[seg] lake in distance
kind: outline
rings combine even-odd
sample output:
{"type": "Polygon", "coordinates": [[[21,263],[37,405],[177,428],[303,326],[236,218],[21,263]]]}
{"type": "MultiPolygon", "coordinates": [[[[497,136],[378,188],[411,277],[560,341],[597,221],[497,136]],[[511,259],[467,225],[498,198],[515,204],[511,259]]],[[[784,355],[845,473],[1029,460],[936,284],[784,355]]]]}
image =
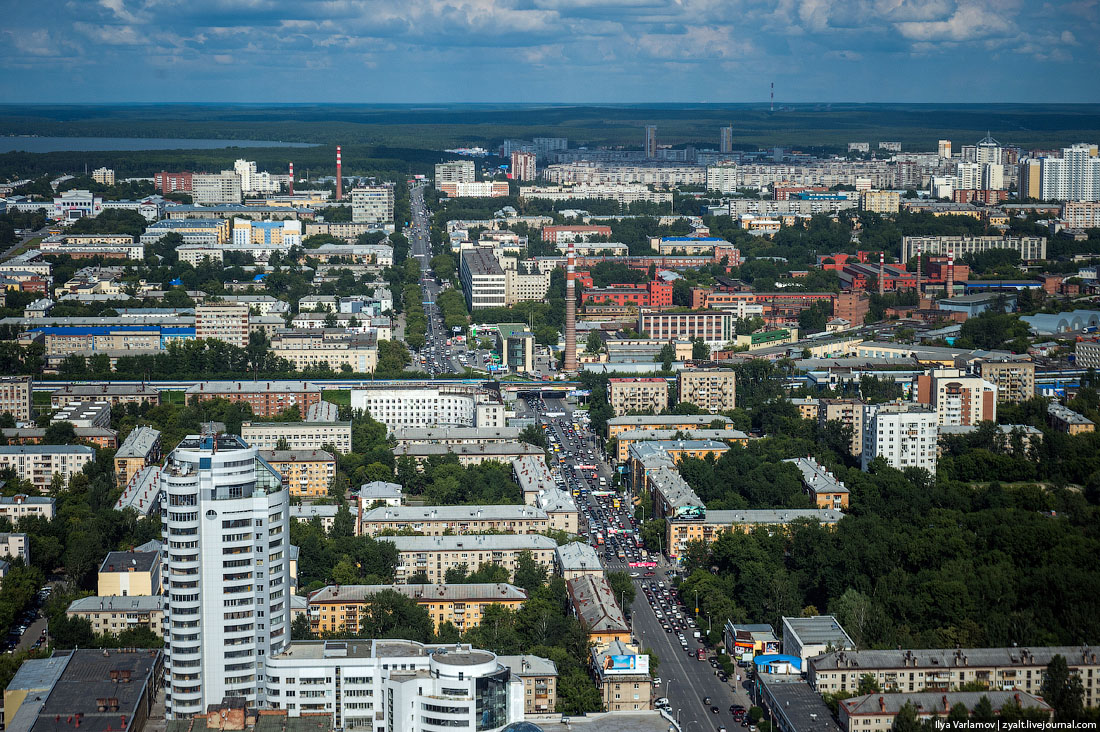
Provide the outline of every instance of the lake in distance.
{"type": "Polygon", "coordinates": [[[234,147],[247,148],[274,147],[291,147],[300,148],[317,146],[311,143],[297,143],[255,140],[218,139],[138,138],[93,137],[52,137],[0,136],[0,153],[19,151],[34,153],[45,153],[63,151],[122,151],[188,149],[218,149],[234,147]]]}

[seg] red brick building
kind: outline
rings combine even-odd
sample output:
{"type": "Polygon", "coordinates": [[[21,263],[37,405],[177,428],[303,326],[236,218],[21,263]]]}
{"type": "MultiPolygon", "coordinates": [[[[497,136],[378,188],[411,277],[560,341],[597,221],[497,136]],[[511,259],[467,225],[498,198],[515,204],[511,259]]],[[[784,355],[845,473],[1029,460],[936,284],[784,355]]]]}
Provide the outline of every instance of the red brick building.
{"type": "Polygon", "coordinates": [[[954,189],[952,198],[954,202],[961,203],[977,203],[989,205],[994,205],[1009,199],[1009,190],[989,189],[954,189]]]}
{"type": "MultiPolygon", "coordinates": [[[[877,283],[880,271],[878,264],[869,264],[857,263],[847,265],[838,273],[843,287],[850,290],[867,290],[873,282],[877,283]]],[[[882,269],[883,289],[889,291],[916,289],[916,275],[897,265],[884,265],[882,269]]]]}
{"type": "Polygon", "coordinates": [[[163,193],[168,193],[176,191],[187,192],[192,192],[193,172],[187,172],[171,173],[164,171],[155,174],[154,181],[155,189],[163,193]]]}
{"type": "Polygon", "coordinates": [[[853,325],[860,325],[864,323],[865,318],[869,311],[870,297],[864,292],[849,292],[840,292],[834,301],[833,310],[834,317],[845,319],[853,325]]]}
{"type": "Polygon", "coordinates": [[[583,292],[582,302],[586,304],[612,304],[621,306],[634,305],[640,308],[659,309],[672,307],[673,284],[668,283],[652,281],[644,284],[612,284],[607,287],[587,289],[583,292]]]}
{"type": "Polygon", "coordinates": [[[298,406],[303,418],[309,406],[321,401],[321,389],[313,383],[301,381],[208,381],[195,384],[186,390],[189,403],[193,400],[204,401],[221,398],[234,402],[244,402],[250,405],[254,416],[270,417],[294,406],[298,406]]]}
{"type": "Polygon", "coordinates": [[[611,227],[604,225],[585,225],[563,226],[543,226],[542,231],[542,238],[544,242],[556,244],[561,243],[567,243],[571,241],[587,241],[593,237],[610,237],[612,233],[611,227]]]}

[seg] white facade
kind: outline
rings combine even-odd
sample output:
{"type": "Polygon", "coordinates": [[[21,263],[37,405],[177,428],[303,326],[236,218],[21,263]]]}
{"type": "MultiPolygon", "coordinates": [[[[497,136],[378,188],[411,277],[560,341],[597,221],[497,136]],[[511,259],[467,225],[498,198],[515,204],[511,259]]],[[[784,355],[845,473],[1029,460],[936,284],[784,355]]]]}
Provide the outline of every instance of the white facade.
{"type": "Polygon", "coordinates": [[[442,183],[466,183],[475,181],[475,166],[473,161],[465,160],[460,160],[441,163],[435,165],[435,183],[437,190],[442,183]]]}
{"type": "Polygon", "coordinates": [[[394,189],[392,184],[377,185],[357,187],[351,191],[352,219],[353,223],[363,223],[382,224],[392,222],[394,215],[394,189]]]}
{"type": "Polygon", "coordinates": [[[372,418],[385,424],[391,432],[399,428],[418,427],[461,426],[485,428],[501,427],[505,425],[504,409],[501,403],[490,398],[489,394],[474,387],[460,386],[442,386],[422,388],[409,387],[403,388],[386,387],[355,389],[351,390],[351,406],[353,410],[367,409],[372,418]]]}
{"type": "Polygon", "coordinates": [[[166,579],[164,603],[166,703],[167,718],[184,718],[204,713],[208,704],[220,702],[226,696],[244,697],[250,706],[264,703],[266,660],[283,650],[290,638],[289,493],[278,472],[259,458],[258,451],[236,436],[190,435],[172,452],[160,474],[164,551],[161,575],[166,579]]]}
{"type": "Polygon", "coordinates": [[[866,471],[871,461],[878,457],[884,458],[894,468],[917,467],[924,468],[934,474],[936,470],[938,431],[938,420],[936,412],[923,406],[907,403],[865,404],[863,419],[864,429],[861,468],[866,471]]]}
{"type": "Polygon", "coordinates": [[[192,195],[194,204],[202,205],[238,204],[242,202],[242,193],[241,178],[235,171],[227,170],[217,174],[193,174],[192,179],[192,195]]]}
{"type": "Polygon", "coordinates": [[[1045,200],[1067,200],[1096,201],[1100,200],[1100,158],[1093,153],[1094,147],[1086,144],[1078,144],[1062,149],[1062,158],[1052,158],[1046,157],[1041,159],[1040,187],[1040,197],[1045,200]]]}
{"type": "Polygon", "coordinates": [[[286,710],[289,717],[321,713],[331,714],[333,727],[348,730],[399,730],[403,732],[429,732],[442,729],[461,729],[491,732],[524,719],[524,684],[492,653],[462,645],[430,646],[407,640],[348,640],[294,642],[283,652],[268,660],[267,698],[270,707],[286,710]]]}

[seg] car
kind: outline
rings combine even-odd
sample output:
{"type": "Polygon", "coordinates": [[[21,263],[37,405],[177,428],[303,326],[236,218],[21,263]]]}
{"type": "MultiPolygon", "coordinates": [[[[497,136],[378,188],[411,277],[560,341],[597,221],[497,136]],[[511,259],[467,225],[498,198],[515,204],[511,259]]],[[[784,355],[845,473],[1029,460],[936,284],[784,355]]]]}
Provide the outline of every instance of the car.
{"type": "Polygon", "coordinates": [[[711,703],[711,699],[709,696],[705,696],[703,700],[704,705],[710,705],[711,703]]]}
{"type": "Polygon", "coordinates": [[[711,706],[710,710],[712,714],[716,715],[720,713],[719,707],[715,706],[711,706]]]}
{"type": "Polygon", "coordinates": [[[659,677],[657,677],[653,679],[653,685],[656,686],[660,686],[662,683],[662,679],[659,677]]]}
{"type": "Polygon", "coordinates": [[[726,732],[726,728],[723,726],[718,726],[717,731],[718,732],[726,732]]]}
{"type": "Polygon", "coordinates": [[[657,709],[667,708],[671,705],[668,699],[664,697],[662,697],[655,700],[654,705],[657,709]]]}
{"type": "Polygon", "coordinates": [[[641,574],[637,572],[631,572],[630,575],[631,578],[637,578],[641,577],[641,574]]]}
{"type": "Polygon", "coordinates": [[[731,715],[736,714],[737,711],[739,707],[739,705],[734,704],[729,706],[729,711],[731,715]]]}

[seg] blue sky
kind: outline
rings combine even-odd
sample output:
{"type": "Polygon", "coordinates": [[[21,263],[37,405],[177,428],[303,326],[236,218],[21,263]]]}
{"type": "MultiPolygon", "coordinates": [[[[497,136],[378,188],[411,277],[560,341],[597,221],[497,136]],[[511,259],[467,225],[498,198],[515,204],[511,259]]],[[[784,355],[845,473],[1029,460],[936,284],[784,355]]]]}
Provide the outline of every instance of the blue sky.
{"type": "Polygon", "coordinates": [[[121,102],[200,101],[223,102],[739,102],[766,101],[769,81],[775,81],[777,102],[845,101],[982,102],[1011,101],[1100,102],[1100,0],[522,0],[0,0],[0,102],[121,102]]]}

